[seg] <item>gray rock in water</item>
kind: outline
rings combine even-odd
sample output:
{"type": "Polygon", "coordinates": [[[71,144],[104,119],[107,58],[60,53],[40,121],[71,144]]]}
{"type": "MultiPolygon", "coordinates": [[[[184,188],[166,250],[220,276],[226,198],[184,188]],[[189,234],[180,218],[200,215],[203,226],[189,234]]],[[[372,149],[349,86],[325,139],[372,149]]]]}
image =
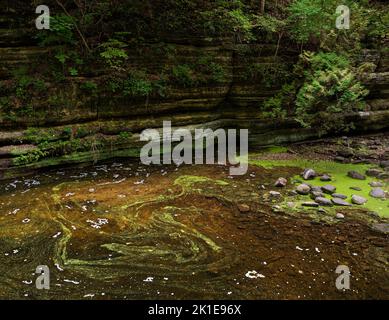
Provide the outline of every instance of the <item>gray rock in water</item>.
{"type": "Polygon", "coordinates": [[[307,207],[318,207],[319,205],[318,203],[314,202],[305,202],[301,204],[302,206],[307,207]]]}
{"type": "Polygon", "coordinates": [[[342,194],[337,193],[333,193],[332,196],[334,198],[339,198],[345,200],[343,199],[347,199],[347,196],[342,194]]]}
{"type": "Polygon", "coordinates": [[[316,199],[318,197],[324,197],[324,193],[320,191],[312,191],[311,189],[311,197],[312,199],[316,199]]]}
{"type": "Polygon", "coordinates": [[[337,156],[333,159],[337,162],[343,163],[347,161],[346,160],[345,158],[340,156],[337,156]]]}
{"type": "Polygon", "coordinates": [[[305,180],[310,180],[315,178],[316,176],[316,172],[312,169],[305,169],[303,173],[302,174],[302,178],[305,180]]]}
{"type": "Polygon", "coordinates": [[[331,200],[333,203],[334,204],[337,206],[351,206],[353,205],[347,202],[342,199],[338,198],[332,198],[331,200]]]}
{"type": "Polygon", "coordinates": [[[345,149],[341,149],[337,151],[337,155],[338,155],[344,158],[350,158],[354,156],[354,153],[352,149],[348,148],[343,148],[345,149]]]}
{"type": "Polygon", "coordinates": [[[297,196],[298,194],[295,190],[291,190],[290,191],[289,190],[287,194],[289,195],[287,196],[297,196]]]}
{"type": "Polygon", "coordinates": [[[385,198],[385,193],[383,189],[379,188],[373,188],[369,194],[371,196],[375,198],[385,198]]]}
{"type": "Polygon", "coordinates": [[[380,179],[385,180],[383,179],[388,179],[389,177],[389,172],[383,172],[379,174],[377,178],[380,179]]]}
{"type": "Polygon", "coordinates": [[[372,181],[374,182],[370,182],[369,185],[374,188],[381,187],[385,186],[384,185],[382,182],[372,181]]]}
{"type": "Polygon", "coordinates": [[[362,205],[366,203],[367,201],[368,200],[363,197],[356,195],[352,195],[351,202],[354,204],[358,205],[362,205]]]}
{"type": "Polygon", "coordinates": [[[386,168],[384,167],[389,167],[389,160],[384,160],[386,161],[381,161],[380,164],[381,167],[386,168]]]}
{"type": "Polygon", "coordinates": [[[331,185],[324,185],[326,186],[322,186],[321,188],[324,193],[331,194],[335,193],[336,189],[336,187],[331,185]]]}
{"type": "Polygon", "coordinates": [[[371,177],[378,177],[381,172],[382,174],[382,171],[378,169],[369,169],[364,173],[368,176],[371,177]]]}
{"type": "Polygon", "coordinates": [[[358,187],[350,187],[351,190],[360,191],[362,191],[362,189],[358,187]]]}
{"type": "Polygon", "coordinates": [[[373,224],[372,227],[373,230],[387,234],[389,234],[389,223],[375,223],[377,224],[373,224]]]}
{"type": "Polygon", "coordinates": [[[322,206],[333,206],[333,203],[329,199],[322,197],[317,197],[315,200],[315,202],[322,206]]]}
{"type": "Polygon", "coordinates": [[[332,180],[332,179],[329,175],[325,174],[321,176],[320,179],[322,181],[323,181],[327,182],[332,180]]]}
{"type": "Polygon", "coordinates": [[[287,179],[280,177],[282,178],[278,178],[278,179],[275,183],[275,187],[285,187],[287,184],[287,179]]]}
{"type": "Polygon", "coordinates": [[[269,194],[270,196],[275,197],[280,197],[281,195],[281,193],[276,191],[270,191],[269,194]]]}
{"type": "Polygon", "coordinates": [[[336,218],[339,219],[343,219],[346,217],[341,213],[336,213],[336,218]]]}
{"type": "Polygon", "coordinates": [[[310,193],[311,187],[309,185],[305,184],[301,184],[299,185],[298,185],[296,189],[297,193],[301,194],[302,195],[308,195],[310,193]]]}
{"type": "Polygon", "coordinates": [[[352,178],[354,179],[361,180],[366,180],[366,176],[365,176],[358,172],[354,171],[349,171],[347,175],[352,178]]]}
{"type": "Polygon", "coordinates": [[[317,186],[311,186],[311,190],[312,194],[314,192],[322,192],[322,191],[321,187],[317,186]]]}

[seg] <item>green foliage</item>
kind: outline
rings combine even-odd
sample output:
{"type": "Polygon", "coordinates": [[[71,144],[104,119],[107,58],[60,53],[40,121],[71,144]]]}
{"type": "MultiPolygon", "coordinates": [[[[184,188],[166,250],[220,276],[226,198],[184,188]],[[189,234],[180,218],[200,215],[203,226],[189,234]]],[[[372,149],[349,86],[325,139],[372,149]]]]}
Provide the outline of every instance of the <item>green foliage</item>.
{"type": "Polygon", "coordinates": [[[129,74],[129,75],[128,79],[124,81],[123,92],[124,95],[129,96],[141,96],[145,97],[149,96],[152,92],[153,91],[153,87],[152,82],[148,79],[147,78],[146,73],[141,71],[134,71],[129,74]]]}
{"type": "Polygon", "coordinates": [[[277,33],[283,30],[286,25],[286,21],[267,14],[263,15],[255,16],[254,19],[255,27],[261,31],[263,31],[267,33],[277,33]]]}
{"type": "Polygon", "coordinates": [[[71,66],[68,70],[70,75],[73,76],[78,76],[78,70],[76,68],[72,67],[71,66]]]}
{"type": "Polygon", "coordinates": [[[264,102],[263,111],[264,109],[264,116],[269,118],[283,120],[289,115],[292,106],[294,102],[296,90],[295,84],[294,82],[290,84],[285,84],[279,92],[275,96],[268,99],[264,102]]]}
{"type": "Polygon", "coordinates": [[[16,121],[18,117],[24,117],[33,115],[34,109],[31,100],[37,95],[41,96],[46,94],[46,84],[44,80],[38,77],[34,78],[29,75],[29,67],[22,66],[12,71],[12,80],[8,86],[7,99],[2,99],[0,107],[6,118],[12,121],[16,121]]]}
{"type": "Polygon", "coordinates": [[[205,83],[209,82],[218,83],[225,83],[227,76],[227,72],[223,66],[217,62],[214,56],[210,55],[204,55],[198,59],[198,60],[195,64],[193,69],[196,70],[200,77],[199,81],[205,83]]]}
{"type": "Polygon", "coordinates": [[[63,66],[69,57],[67,54],[62,51],[60,52],[59,52],[54,56],[63,66]]]}
{"type": "Polygon", "coordinates": [[[101,45],[102,50],[100,54],[100,56],[109,66],[114,68],[118,68],[122,65],[124,61],[128,59],[128,56],[124,48],[128,47],[127,46],[126,44],[118,40],[114,39],[109,39],[109,40],[101,45]]]}
{"type": "Polygon", "coordinates": [[[165,81],[163,76],[153,76],[149,75],[146,71],[134,69],[126,73],[126,79],[121,76],[114,76],[109,79],[107,83],[109,90],[114,93],[119,93],[125,96],[138,97],[148,97],[154,94],[164,95],[166,90],[165,81]]]}
{"type": "Polygon", "coordinates": [[[185,87],[195,87],[201,85],[217,83],[217,84],[224,83],[227,79],[227,71],[224,66],[217,62],[216,57],[211,54],[201,55],[195,62],[189,64],[186,63],[174,65],[171,70],[170,80],[174,83],[180,86],[185,87]]]}
{"type": "Polygon", "coordinates": [[[177,65],[173,66],[172,71],[172,73],[173,81],[184,87],[191,87],[196,85],[197,83],[194,70],[188,65],[187,64],[183,64],[181,65],[177,65]]]}
{"type": "Polygon", "coordinates": [[[369,18],[369,22],[367,26],[367,35],[368,39],[375,39],[380,40],[389,39],[389,6],[382,6],[377,9],[369,8],[371,9],[367,10],[369,18]]]}
{"type": "Polygon", "coordinates": [[[288,8],[289,16],[287,21],[289,30],[293,39],[301,43],[313,42],[319,45],[319,47],[327,51],[335,51],[343,54],[353,52],[357,53],[361,49],[363,40],[372,37],[379,38],[383,38],[388,36],[389,9],[372,9],[372,4],[364,0],[345,0],[341,3],[336,0],[294,0],[288,8]],[[339,30],[335,27],[337,18],[336,9],[341,4],[349,7],[351,15],[350,22],[350,29],[346,30],[339,30]]]}
{"type": "Polygon", "coordinates": [[[230,1],[226,0],[218,0],[209,4],[210,8],[203,10],[200,9],[198,18],[193,21],[197,24],[202,25],[207,34],[214,35],[220,35],[229,36],[234,35],[235,39],[240,43],[245,42],[249,42],[255,39],[253,29],[255,25],[255,15],[250,13],[247,6],[241,0],[234,0],[230,1]]]}
{"type": "Polygon", "coordinates": [[[243,76],[245,80],[259,80],[261,84],[267,88],[271,88],[277,86],[284,83],[290,79],[291,72],[288,64],[277,61],[273,63],[257,63],[247,64],[244,72],[243,76]]]}
{"type": "Polygon", "coordinates": [[[351,115],[355,112],[364,108],[364,97],[369,93],[359,81],[356,71],[351,66],[349,61],[346,57],[331,53],[320,52],[316,54],[309,52],[305,52],[300,56],[300,60],[294,69],[295,79],[292,83],[284,85],[278,94],[271,98],[265,101],[263,108],[265,115],[270,118],[284,119],[288,116],[294,115],[295,120],[303,127],[312,128],[316,128],[320,134],[324,134],[328,132],[335,132],[346,131],[353,128],[353,123],[347,121],[346,116],[351,115]]]}
{"type": "Polygon", "coordinates": [[[72,49],[67,49],[60,47],[55,50],[55,53],[54,57],[56,62],[57,60],[60,64],[59,66],[55,63],[52,68],[53,68],[52,75],[56,81],[60,82],[65,80],[68,75],[73,77],[78,76],[83,64],[84,64],[84,60],[80,58],[79,54],[76,50],[72,49]]]}
{"type": "Polygon", "coordinates": [[[132,133],[127,131],[123,131],[119,133],[119,139],[125,141],[129,139],[130,137],[131,139],[132,133]]]}
{"type": "Polygon", "coordinates": [[[236,37],[239,42],[248,42],[255,39],[255,38],[252,32],[253,27],[253,23],[249,16],[242,11],[243,10],[239,8],[231,11],[228,14],[230,19],[229,20],[231,24],[231,27],[236,37]]]}
{"type": "Polygon", "coordinates": [[[330,131],[348,131],[354,124],[345,122],[345,116],[362,109],[364,105],[363,98],[369,93],[358,80],[354,70],[348,66],[346,59],[343,57],[338,57],[333,53],[320,53],[315,55],[307,53],[302,56],[302,63],[308,67],[305,72],[305,80],[296,97],[296,115],[295,119],[304,127],[316,127],[323,133],[330,131]]]}
{"type": "Polygon", "coordinates": [[[25,165],[36,162],[45,157],[49,155],[49,152],[38,149],[27,153],[28,154],[21,155],[17,157],[13,160],[14,164],[14,165],[18,166],[25,165]]]}
{"type": "Polygon", "coordinates": [[[98,86],[94,81],[85,81],[87,82],[83,82],[80,87],[81,87],[81,89],[86,91],[94,95],[97,92],[98,86]]]}
{"type": "Polygon", "coordinates": [[[303,42],[307,42],[311,36],[319,37],[333,28],[335,23],[335,8],[330,12],[328,3],[334,1],[330,0],[326,1],[316,0],[297,0],[292,2],[288,9],[290,13],[289,19],[289,23],[292,27],[291,32],[292,36],[298,41],[303,42]]]}
{"type": "Polygon", "coordinates": [[[54,15],[50,17],[50,29],[38,33],[38,39],[42,46],[59,45],[73,45],[77,42],[74,35],[75,21],[73,17],[63,14],[58,15],[54,15]]]}
{"type": "Polygon", "coordinates": [[[73,132],[71,127],[67,127],[63,129],[62,134],[65,137],[70,138],[72,136],[72,132],[73,132]]]}

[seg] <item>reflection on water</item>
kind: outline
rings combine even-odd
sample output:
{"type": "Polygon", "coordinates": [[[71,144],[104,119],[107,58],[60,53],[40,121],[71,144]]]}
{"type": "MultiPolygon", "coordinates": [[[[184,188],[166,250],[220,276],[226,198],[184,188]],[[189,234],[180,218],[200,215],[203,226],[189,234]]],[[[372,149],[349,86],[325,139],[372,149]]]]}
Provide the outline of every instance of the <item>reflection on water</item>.
{"type": "MultiPolygon", "coordinates": [[[[358,224],[351,233],[348,226],[313,225],[305,220],[273,213],[270,204],[263,200],[264,191],[257,186],[273,180],[278,173],[254,167],[243,177],[228,177],[228,168],[218,166],[146,167],[131,163],[112,163],[81,169],[67,169],[50,171],[36,176],[3,183],[0,187],[0,298],[100,299],[111,298],[123,299],[192,298],[250,299],[265,298],[378,297],[389,292],[381,289],[387,279],[387,238],[382,235],[370,235],[370,246],[363,246],[360,241],[352,241],[357,229],[362,237],[370,232],[366,225],[358,224]],[[333,286],[336,278],[334,271],[340,261],[356,266],[355,275],[359,277],[353,290],[345,297],[333,286]],[[39,265],[48,265],[51,272],[51,290],[36,290],[35,285],[35,268],[39,265]],[[242,203],[251,207],[250,212],[240,212],[237,206],[242,203]],[[378,287],[368,289],[367,283],[377,283],[378,287]],[[370,269],[367,274],[364,270],[367,265],[370,269]]],[[[293,170],[289,168],[285,175],[294,175],[293,170]]]]}

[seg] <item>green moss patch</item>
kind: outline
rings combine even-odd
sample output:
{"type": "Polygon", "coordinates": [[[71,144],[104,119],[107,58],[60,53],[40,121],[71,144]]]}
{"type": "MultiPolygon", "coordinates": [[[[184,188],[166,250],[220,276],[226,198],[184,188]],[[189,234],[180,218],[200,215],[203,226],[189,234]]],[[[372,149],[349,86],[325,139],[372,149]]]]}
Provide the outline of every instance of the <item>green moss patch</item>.
{"type": "MultiPolygon", "coordinates": [[[[387,200],[377,199],[370,196],[369,193],[372,188],[369,183],[373,181],[378,181],[376,178],[366,177],[366,180],[359,180],[353,179],[347,176],[347,173],[352,170],[364,174],[366,170],[372,167],[371,165],[359,164],[345,164],[328,161],[316,161],[301,159],[295,160],[250,160],[249,163],[255,165],[270,169],[278,167],[297,167],[302,169],[307,168],[312,168],[319,174],[327,173],[332,177],[332,181],[328,182],[323,182],[318,178],[306,182],[314,186],[323,186],[329,184],[336,187],[336,193],[340,193],[345,195],[348,197],[346,201],[351,201],[352,195],[358,195],[368,199],[367,203],[360,206],[354,205],[354,208],[364,208],[368,210],[376,212],[381,216],[389,217],[389,204],[387,200]],[[351,190],[350,187],[356,187],[362,189],[362,191],[351,190]]],[[[306,197],[301,197],[299,202],[310,201],[310,199],[307,195],[306,197]]],[[[299,176],[294,176],[297,185],[299,180],[303,179],[299,176]]],[[[386,183],[383,189],[389,191],[389,185],[386,183]]],[[[296,202],[295,198],[286,200],[296,202]]]]}

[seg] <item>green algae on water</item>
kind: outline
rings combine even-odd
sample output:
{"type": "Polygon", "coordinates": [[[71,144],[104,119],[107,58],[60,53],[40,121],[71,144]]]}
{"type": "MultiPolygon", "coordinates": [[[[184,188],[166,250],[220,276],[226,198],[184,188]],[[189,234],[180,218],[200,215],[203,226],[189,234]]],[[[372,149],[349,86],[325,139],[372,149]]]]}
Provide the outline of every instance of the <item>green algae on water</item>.
{"type": "MultiPolygon", "coordinates": [[[[317,178],[308,182],[314,186],[323,186],[329,184],[333,185],[337,188],[335,193],[340,193],[347,196],[347,201],[350,201],[352,195],[362,196],[368,200],[366,204],[359,206],[353,206],[356,208],[364,208],[368,210],[376,212],[380,215],[385,217],[389,216],[389,205],[387,200],[379,199],[371,197],[369,194],[372,188],[369,183],[378,180],[372,177],[366,177],[366,180],[361,180],[353,179],[347,176],[348,171],[356,171],[364,174],[366,170],[371,168],[371,165],[363,164],[346,164],[329,161],[318,160],[316,161],[303,159],[289,160],[253,160],[249,159],[250,164],[263,167],[267,169],[275,169],[278,167],[295,167],[303,169],[306,168],[312,168],[319,174],[328,174],[332,177],[332,181],[328,182],[324,182],[317,178]],[[351,190],[350,187],[356,187],[361,189],[362,191],[351,190]]],[[[299,176],[294,176],[293,179],[298,181],[303,179],[299,176]]],[[[384,189],[389,192],[388,183],[385,183],[384,189]]]]}

